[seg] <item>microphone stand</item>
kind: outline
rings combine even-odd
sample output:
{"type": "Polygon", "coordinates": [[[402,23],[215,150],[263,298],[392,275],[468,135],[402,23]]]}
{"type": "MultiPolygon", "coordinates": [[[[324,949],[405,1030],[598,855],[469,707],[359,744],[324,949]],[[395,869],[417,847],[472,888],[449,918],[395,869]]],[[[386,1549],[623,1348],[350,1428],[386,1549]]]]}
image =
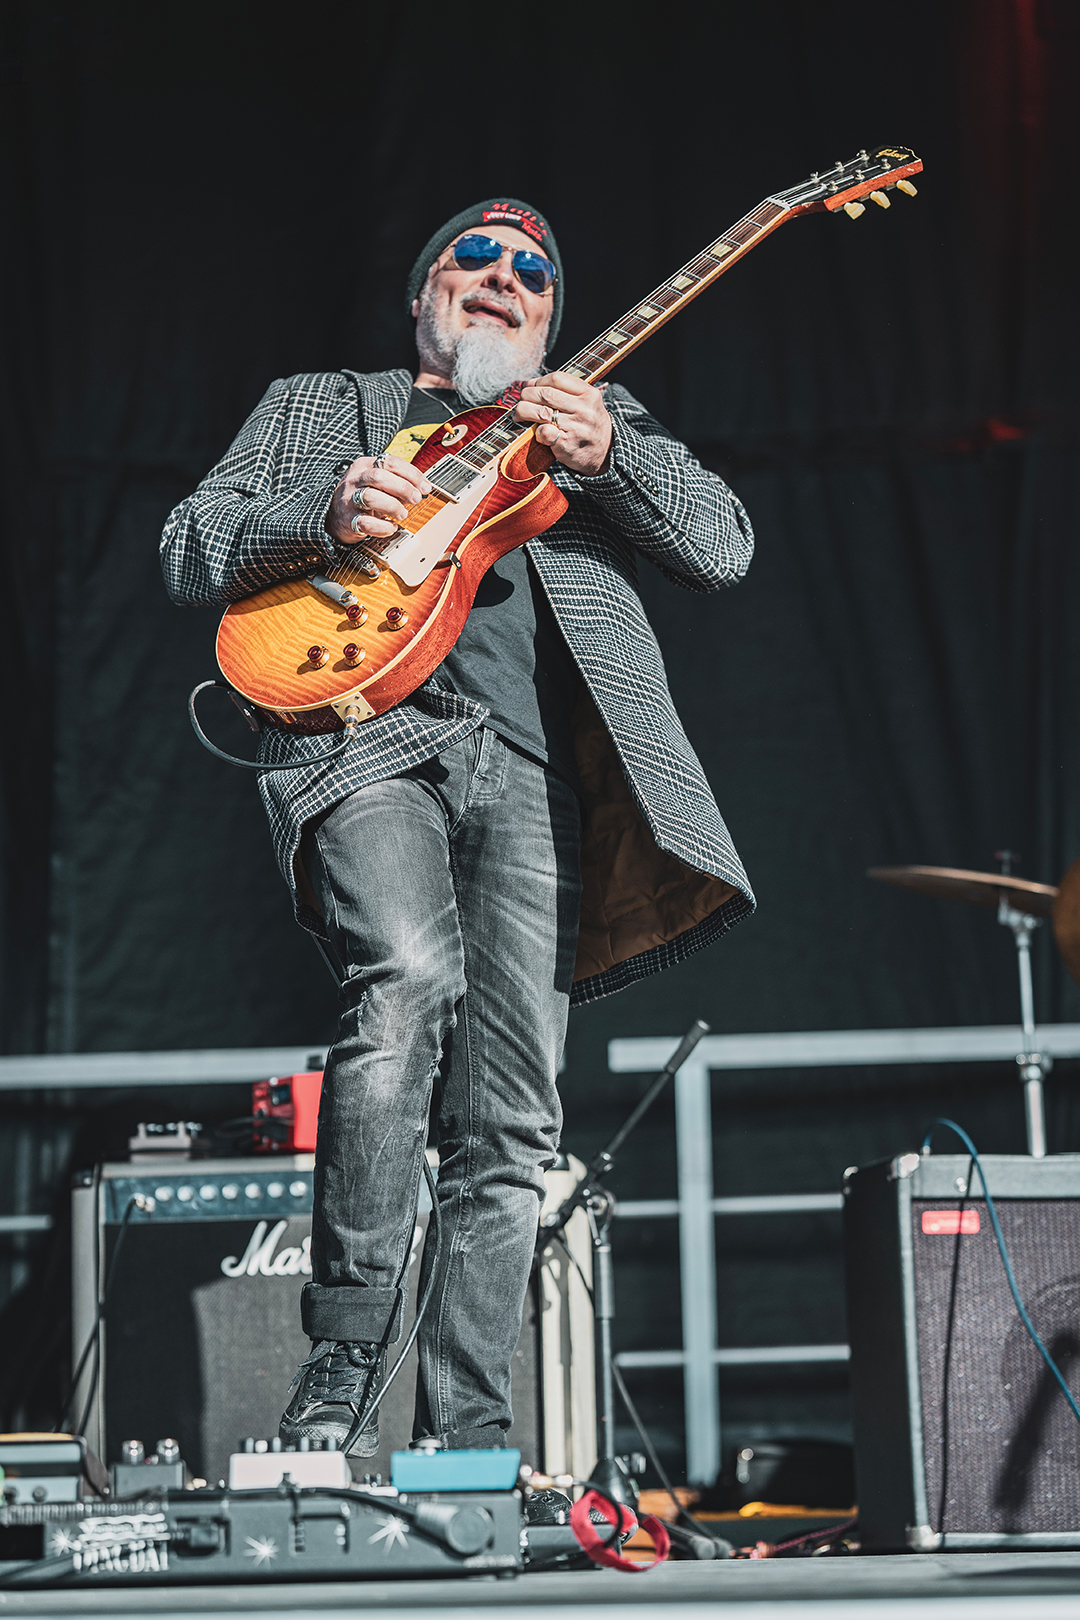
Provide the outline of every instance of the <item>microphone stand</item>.
{"type": "Polygon", "coordinates": [[[614,1447],[615,1420],[612,1351],[612,1323],[614,1316],[614,1288],[610,1228],[615,1209],[615,1197],[600,1184],[613,1168],[620,1147],[711,1027],[697,1019],[654,1081],[609,1142],[595,1154],[578,1182],[558,1208],[542,1220],[538,1240],[538,1252],[562,1234],[570,1217],[579,1209],[584,1210],[589,1224],[593,1257],[593,1297],[596,1369],[598,1393],[597,1432],[598,1460],[591,1479],[605,1494],[636,1510],[636,1495],[622,1466],[616,1461],[614,1447]]]}

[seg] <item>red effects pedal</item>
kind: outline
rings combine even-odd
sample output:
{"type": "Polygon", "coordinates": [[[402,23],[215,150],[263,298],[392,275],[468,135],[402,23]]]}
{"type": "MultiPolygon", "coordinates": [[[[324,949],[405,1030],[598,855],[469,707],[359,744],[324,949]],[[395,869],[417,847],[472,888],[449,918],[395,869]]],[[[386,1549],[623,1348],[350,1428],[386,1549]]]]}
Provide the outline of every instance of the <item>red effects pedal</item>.
{"type": "Polygon", "coordinates": [[[315,1152],[318,1118],[323,1076],[320,1070],[254,1082],[252,1090],[252,1113],[254,1120],[254,1152],[259,1153],[277,1153],[290,1154],[315,1152]]]}

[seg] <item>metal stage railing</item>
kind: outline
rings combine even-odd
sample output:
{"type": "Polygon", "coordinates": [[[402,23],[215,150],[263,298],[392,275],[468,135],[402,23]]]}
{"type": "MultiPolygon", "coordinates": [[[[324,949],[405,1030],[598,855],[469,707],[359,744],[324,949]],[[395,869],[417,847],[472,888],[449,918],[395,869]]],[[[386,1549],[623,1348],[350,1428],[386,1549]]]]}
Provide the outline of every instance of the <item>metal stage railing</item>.
{"type": "MultiPolygon", "coordinates": [[[[714,1224],[716,1217],[839,1210],[839,1192],[714,1197],[710,1073],[716,1071],[963,1062],[1014,1062],[1022,1041],[1014,1025],[928,1029],[707,1036],[675,1077],[678,1198],[621,1202],[617,1211],[621,1219],[678,1219],[682,1305],[682,1349],[624,1352],[617,1359],[626,1368],[675,1367],[683,1368],[688,1478],[693,1484],[712,1484],[720,1465],[719,1368],[725,1366],[839,1362],[849,1358],[846,1344],[768,1346],[732,1349],[718,1347],[714,1224]]],[[[0,1058],[0,1091],[105,1089],[230,1084],[322,1067],[327,1047],[317,1042],[294,1047],[10,1056],[0,1058]]],[[[656,1073],[679,1045],[676,1036],[616,1039],[609,1043],[609,1068],[615,1073],[656,1073]]],[[[1038,1032],[1040,1053],[1049,1058],[1080,1058],[1080,1024],[1042,1025],[1038,1032]]],[[[44,1229],[49,1217],[16,1212],[0,1218],[0,1230],[15,1233],[44,1229]]]]}
{"type": "MultiPolygon", "coordinates": [[[[705,1036],[675,1077],[678,1199],[619,1202],[616,1213],[620,1219],[678,1218],[682,1315],[682,1350],[622,1352],[616,1359],[625,1368],[682,1367],[688,1482],[705,1486],[715,1482],[722,1458],[718,1369],[723,1366],[841,1362],[850,1357],[847,1344],[790,1345],[740,1349],[719,1349],[716,1286],[715,1220],[716,1216],[781,1214],[841,1209],[840,1192],[719,1198],[713,1196],[711,1071],[964,1062],[1014,1062],[1023,1042],[1015,1025],[928,1029],[705,1036]]],[[[615,1039],[609,1043],[609,1068],[616,1073],[655,1074],[678,1046],[677,1036],[615,1039]]],[[[1050,1057],[1080,1057],[1080,1024],[1041,1025],[1038,1032],[1040,1053],[1050,1057]]]]}

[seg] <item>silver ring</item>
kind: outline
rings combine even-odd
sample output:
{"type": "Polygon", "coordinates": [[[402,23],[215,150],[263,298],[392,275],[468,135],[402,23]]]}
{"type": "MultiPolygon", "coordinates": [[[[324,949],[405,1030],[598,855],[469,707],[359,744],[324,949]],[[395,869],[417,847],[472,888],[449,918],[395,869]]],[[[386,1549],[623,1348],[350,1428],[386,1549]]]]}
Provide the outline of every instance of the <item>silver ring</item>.
{"type": "Polygon", "coordinates": [[[358,486],[352,493],[351,499],[353,504],[359,508],[366,509],[368,505],[366,497],[366,487],[358,486]]]}
{"type": "Polygon", "coordinates": [[[385,451],[374,458],[374,464],[376,468],[384,470],[388,464],[388,457],[385,451]]]}
{"type": "Polygon", "coordinates": [[[552,424],[559,428],[559,419],[560,413],[558,409],[552,409],[551,420],[552,424]]]}

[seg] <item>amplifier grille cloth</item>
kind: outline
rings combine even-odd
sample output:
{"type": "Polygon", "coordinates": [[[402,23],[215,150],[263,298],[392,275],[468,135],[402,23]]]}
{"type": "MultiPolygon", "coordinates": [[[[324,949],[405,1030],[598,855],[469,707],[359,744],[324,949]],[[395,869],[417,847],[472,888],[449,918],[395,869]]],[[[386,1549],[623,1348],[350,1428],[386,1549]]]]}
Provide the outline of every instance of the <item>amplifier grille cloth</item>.
{"type": "MultiPolygon", "coordinates": [[[[256,1225],[250,1220],[155,1223],[128,1227],[106,1311],[105,1358],[106,1455],[117,1458],[124,1439],[141,1438],[149,1450],[160,1437],[175,1437],[191,1472],[213,1483],[227,1474],[228,1457],[243,1437],[269,1438],[275,1435],[291,1378],[311,1347],[299,1324],[299,1292],[305,1276],[223,1276],[221,1260],[243,1255],[256,1225]]],[[[533,1458],[538,1455],[539,1423],[535,1312],[529,1304],[514,1363],[512,1388],[516,1422],[507,1439],[533,1458]]],[[[378,1455],[362,1462],[362,1471],[389,1475],[390,1451],[407,1446],[411,1436],[416,1354],[414,1349],[380,1408],[381,1443],[378,1455]]],[[[299,1247],[310,1232],[310,1217],[290,1219],[275,1244],[275,1256],[299,1247]]],[[[406,1331],[414,1316],[418,1266],[413,1263],[406,1331]]],[[[111,1256],[116,1227],[109,1227],[106,1251],[111,1256]]]]}
{"type": "MultiPolygon", "coordinates": [[[[1026,1333],[1010,1295],[984,1202],[974,1199],[961,1204],[959,1200],[912,1201],[922,1415],[930,1522],[937,1531],[1075,1531],[1080,1525],[1080,1429],[1055,1380],[1026,1333]],[[933,1237],[920,1230],[923,1209],[976,1208],[981,1218],[978,1234],[933,1237]]],[[[1024,1302],[1036,1329],[1080,1400],[1080,1203],[1074,1200],[997,1200],[1002,1229],[1024,1302]]]]}

